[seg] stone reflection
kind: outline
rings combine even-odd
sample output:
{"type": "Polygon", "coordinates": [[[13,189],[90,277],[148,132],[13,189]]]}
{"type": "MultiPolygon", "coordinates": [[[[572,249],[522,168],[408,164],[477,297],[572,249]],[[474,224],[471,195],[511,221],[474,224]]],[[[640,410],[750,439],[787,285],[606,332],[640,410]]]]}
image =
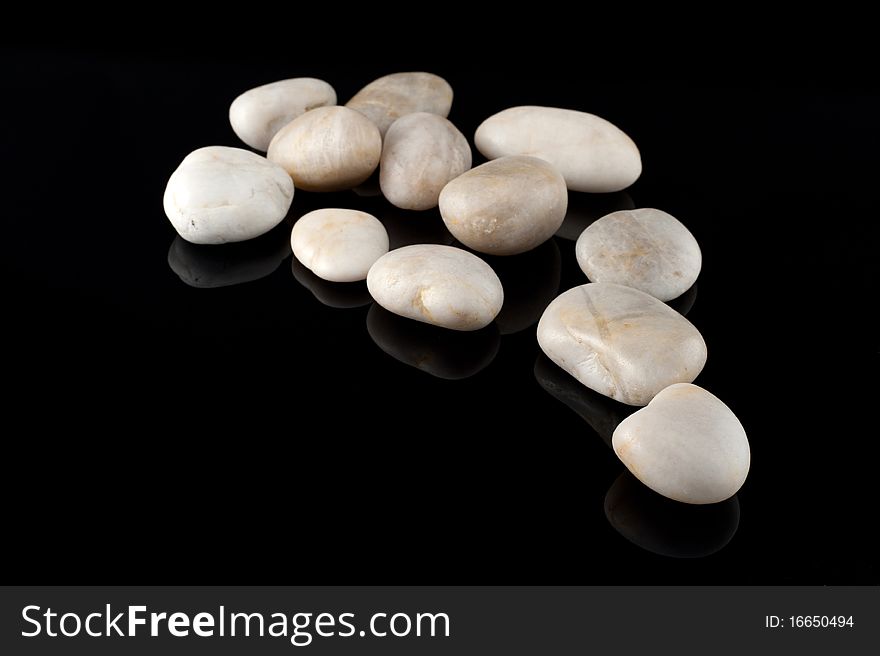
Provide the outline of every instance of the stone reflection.
{"type": "Polygon", "coordinates": [[[353,192],[358,196],[364,198],[375,198],[382,195],[379,178],[378,168],[367,180],[352,189],[353,192]]]}
{"type": "Polygon", "coordinates": [[[177,236],[169,248],[167,259],[169,267],[188,285],[198,288],[216,288],[236,285],[260,279],[273,273],[291,252],[289,240],[289,226],[283,223],[265,235],[249,241],[219,245],[195,245],[177,236]]]}
{"type": "Polygon", "coordinates": [[[397,360],[441,379],[456,380],[467,378],[486,368],[494,359],[499,349],[500,339],[497,327],[493,324],[475,332],[460,332],[429,325],[401,317],[386,310],[377,304],[373,304],[367,315],[367,331],[378,347],[397,360]]]}
{"type": "Polygon", "coordinates": [[[539,384],[549,393],[574,411],[585,420],[610,448],[613,433],[618,424],[639,408],[622,404],[591,390],[583,385],[541,353],[535,362],[534,375],[539,384]]]}
{"type": "Polygon", "coordinates": [[[392,250],[405,246],[419,244],[430,244],[451,245],[455,239],[446,228],[437,208],[425,211],[412,211],[404,210],[388,205],[375,215],[383,224],[388,232],[390,249],[392,250]]]}
{"type": "Polygon", "coordinates": [[[697,296],[697,283],[693,283],[695,284],[680,296],[667,302],[667,305],[679,312],[682,316],[686,316],[693,306],[697,296]]]}
{"type": "Polygon", "coordinates": [[[701,558],[720,551],[728,544],[737,530],[740,516],[739,502],[736,496],[721,503],[701,506],[680,503],[658,495],[642,484],[628,471],[624,471],[607,492],[604,504],[605,514],[612,527],[625,538],[645,550],[668,557],[681,558],[701,558]]]}
{"type": "Polygon", "coordinates": [[[562,225],[556,232],[557,236],[572,241],[577,240],[580,235],[591,223],[608,214],[619,210],[636,209],[633,200],[626,191],[607,194],[569,193],[569,197],[567,213],[562,225]]]}
{"type": "Polygon", "coordinates": [[[491,257],[476,253],[487,261],[499,277],[504,289],[504,302],[496,321],[502,335],[519,332],[537,323],[546,308],[558,294],[561,277],[561,254],[556,240],[552,238],[535,249],[526,253],[512,257],[491,257]]]}
{"type": "Polygon", "coordinates": [[[364,281],[345,283],[332,282],[321,279],[308,269],[294,256],[292,260],[291,268],[293,276],[297,282],[310,291],[318,301],[329,307],[341,309],[347,309],[367,306],[372,300],[364,281]]]}

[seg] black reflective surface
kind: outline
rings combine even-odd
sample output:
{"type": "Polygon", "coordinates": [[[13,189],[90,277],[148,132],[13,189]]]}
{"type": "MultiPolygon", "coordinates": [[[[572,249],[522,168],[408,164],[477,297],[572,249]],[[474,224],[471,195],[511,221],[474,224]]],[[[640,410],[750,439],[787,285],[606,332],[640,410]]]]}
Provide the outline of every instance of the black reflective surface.
{"type": "Polygon", "coordinates": [[[574,71],[476,69],[409,59],[334,68],[302,51],[293,56],[238,57],[222,52],[163,55],[25,50],[3,53],[8,91],[22,103],[4,103],[3,153],[8,192],[3,247],[5,414],[9,504],[6,515],[10,562],[31,582],[63,579],[218,582],[652,583],[877,583],[875,432],[869,415],[877,393],[875,175],[877,96],[870,91],[825,86],[665,80],[587,81],[574,71]],[[308,74],[330,80],[342,101],[380,73],[430,67],[446,77],[457,92],[450,117],[470,139],[484,117],[516,103],[558,105],[593,111],[623,127],[641,148],[645,174],[632,188],[606,198],[572,195],[571,214],[556,237],[533,253],[492,262],[504,282],[507,302],[496,324],[475,335],[452,335],[400,319],[372,306],[365,285],[331,285],[314,277],[291,258],[285,234],[300,215],[317,207],[350,207],[373,213],[387,225],[393,245],[453,242],[437,212],[402,212],[388,205],[369,181],[360,190],[324,196],[297,191],[287,223],[258,243],[214,251],[181,243],[163,215],[161,199],[167,177],[188,152],[205,144],[240,145],[226,122],[228,104],[241,90],[276,79],[308,74]],[[622,474],[623,468],[605,443],[624,408],[584,390],[540,355],[534,329],[542,308],[556,293],[586,282],[573,257],[576,233],[604,212],[628,207],[659,207],[683,221],[700,243],[705,263],[696,287],[670,304],[699,328],[708,343],[709,362],[697,381],[735,410],[752,441],[752,470],[735,502],[706,513],[668,506],[622,474]]]}

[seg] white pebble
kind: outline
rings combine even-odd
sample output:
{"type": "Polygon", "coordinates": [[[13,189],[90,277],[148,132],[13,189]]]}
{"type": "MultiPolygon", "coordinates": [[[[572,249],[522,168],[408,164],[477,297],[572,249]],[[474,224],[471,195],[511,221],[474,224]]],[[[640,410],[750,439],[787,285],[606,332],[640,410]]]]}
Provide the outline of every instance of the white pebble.
{"type": "Polygon", "coordinates": [[[370,267],[381,257],[388,252],[389,240],[383,224],[373,216],[364,212],[347,209],[320,209],[302,216],[294,225],[291,235],[291,244],[295,257],[318,277],[331,282],[352,282],[366,279],[370,267]]]}
{"type": "Polygon", "coordinates": [[[427,72],[406,72],[387,75],[377,79],[365,86],[347,102],[346,106],[361,113],[375,124],[383,137],[393,122],[404,115],[417,112],[427,112],[445,117],[449,114],[452,105],[453,93],[451,86],[441,77],[427,72]]]}
{"type": "Polygon", "coordinates": [[[376,168],[381,157],[382,141],[377,128],[359,113],[344,107],[335,106],[313,109],[289,123],[278,132],[270,143],[267,156],[269,160],[278,163],[290,174],[297,188],[309,191],[327,192],[353,188],[367,180],[376,168]]]}
{"type": "Polygon", "coordinates": [[[663,496],[686,503],[697,504],[719,503],[733,496],[745,482],[750,466],[750,449],[747,436],[739,420],[727,406],[708,391],[692,384],[675,384],[659,392],[649,404],[620,423],[614,432],[612,440],[614,451],[630,471],[643,483],[663,496]]]}
{"type": "Polygon", "coordinates": [[[633,184],[641,174],[642,166],[639,151],[632,139],[610,122],[592,114],[554,107],[520,106],[504,110],[490,117],[479,126],[475,135],[476,148],[489,159],[512,155],[530,155],[547,160],[557,168],[565,179],[569,189],[575,191],[599,193],[619,191],[633,184]]]}
{"type": "Polygon", "coordinates": [[[218,146],[200,148],[189,154],[170,177],[164,195],[163,202],[165,213],[180,236],[190,242],[200,244],[218,244],[248,240],[267,232],[280,223],[288,212],[294,193],[294,186],[285,170],[261,156],[242,149],[218,146]]]}
{"type": "Polygon", "coordinates": [[[546,309],[538,325],[537,334],[540,347],[550,359],[590,389],[629,405],[645,405],[661,390],[675,383],[693,381],[703,368],[707,357],[706,345],[698,330],[676,311],[648,294],[631,288],[609,283],[591,283],[571,289],[557,297],[546,309]]]}
{"type": "Polygon", "coordinates": [[[531,250],[552,237],[561,225],[566,213],[568,198],[565,181],[552,165],[536,157],[514,156],[490,161],[463,174],[446,185],[440,195],[439,206],[444,222],[451,233],[463,244],[475,250],[492,255],[513,255],[531,250]]]}
{"type": "Polygon", "coordinates": [[[584,230],[576,243],[576,257],[581,269],[592,282],[610,282],[636,288],[665,302],[678,297],[692,286],[700,273],[702,258],[698,242],[684,225],[672,216],[661,210],[646,208],[614,212],[596,221],[584,230]]]}
{"type": "Polygon", "coordinates": [[[381,257],[370,270],[367,279],[367,286],[375,301],[389,311],[410,319],[455,330],[470,331],[485,327],[498,315],[503,303],[503,289],[500,281],[490,266],[477,256],[460,249],[448,246],[422,244],[397,249],[381,257]]]}
{"type": "Polygon", "coordinates": [[[393,123],[385,135],[380,166],[380,184],[383,195],[396,207],[412,210],[426,210],[437,206],[440,192],[447,183],[471,168],[472,154],[466,138],[450,121],[436,114],[417,112],[402,117],[393,123]]]}
{"type": "Polygon", "coordinates": [[[237,136],[250,147],[265,152],[275,134],[288,123],[311,109],[336,104],[337,100],[335,91],[331,85],[321,80],[313,78],[294,78],[274,82],[251,89],[238,96],[232,103],[229,110],[229,119],[232,127],[237,136]]]}

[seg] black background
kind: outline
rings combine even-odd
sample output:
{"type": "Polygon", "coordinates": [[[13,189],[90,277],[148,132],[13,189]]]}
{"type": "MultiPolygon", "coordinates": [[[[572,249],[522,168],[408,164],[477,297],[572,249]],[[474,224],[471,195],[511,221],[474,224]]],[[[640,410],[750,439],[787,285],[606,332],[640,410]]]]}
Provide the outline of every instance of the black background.
{"type": "MultiPolygon", "coordinates": [[[[342,65],[307,47],[256,52],[57,48],[7,49],[2,64],[8,95],[0,132],[7,189],[3,236],[4,358],[7,480],[5,540],[18,582],[80,581],[242,583],[878,583],[876,525],[876,426],[869,421],[876,397],[877,222],[875,200],[880,104],[876,90],[857,83],[805,78],[596,76],[582,66],[525,66],[490,57],[477,66],[398,53],[352,56],[342,65]],[[720,517],[669,507],[622,480],[640,540],[666,556],[628,542],[605,518],[606,494],[625,469],[590,425],[541,386],[534,373],[541,365],[533,325],[515,334],[482,333],[471,343],[386,320],[390,340],[416,340],[417,354],[451,346],[459,357],[499,349],[489,365],[463,380],[444,380],[397,361],[377,346],[367,329],[368,305],[345,309],[327,307],[292,275],[290,256],[260,280],[212,290],[189,287],[168,265],[174,234],[160,203],[167,178],[189,151],[205,145],[242,146],[227,123],[228,103],[247,88],[285,77],[316,76],[333,83],[341,103],[381,73],[423,69],[445,76],[456,91],[450,118],[470,140],[481,120],[518,103],[563,106],[597,113],[623,128],[640,146],[645,173],[627,193],[636,207],[659,207],[685,222],[701,245],[705,261],[688,318],[702,331],[710,354],[698,382],[726,402],[742,420],[751,441],[752,469],[736,503],[720,517]],[[702,558],[674,558],[724,544],[733,526],[737,531],[721,550],[702,558]]],[[[554,285],[555,248],[559,251],[559,292],[586,281],[575,263],[573,242],[558,237],[540,254],[490,262],[509,271],[508,301],[554,285]]],[[[344,193],[324,196],[297,191],[289,218],[265,249],[283,248],[292,220],[317,206],[353,207],[442,235],[438,214],[400,218],[384,200],[344,193]]],[[[575,388],[563,392],[606,422],[626,407],[604,404],[575,388]]]]}

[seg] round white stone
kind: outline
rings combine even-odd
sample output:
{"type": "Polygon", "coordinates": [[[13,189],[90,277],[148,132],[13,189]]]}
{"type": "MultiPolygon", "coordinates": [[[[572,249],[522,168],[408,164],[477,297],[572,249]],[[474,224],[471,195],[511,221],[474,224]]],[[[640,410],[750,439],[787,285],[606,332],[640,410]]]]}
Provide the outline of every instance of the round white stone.
{"type": "Polygon", "coordinates": [[[591,283],[571,289],[557,297],[546,309],[538,325],[537,336],[540,347],[550,359],[590,389],[629,405],[645,405],[660,391],[672,384],[693,381],[703,368],[707,357],[706,345],[698,330],[686,319],[668,306],[651,296],[635,289],[609,283],[591,283]]]}
{"type": "Polygon", "coordinates": [[[683,224],[667,213],[656,209],[645,208],[615,212],[599,219],[586,228],[576,243],[576,257],[581,269],[592,282],[604,282],[620,284],[641,290],[664,302],[678,297],[691,287],[699,275],[702,259],[701,252],[696,240],[683,224]]]}
{"type": "Polygon", "coordinates": [[[514,156],[490,161],[463,174],[446,185],[440,195],[439,204],[442,217],[449,231],[462,243],[475,250],[492,255],[513,255],[531,250],[552,237],[562,223],[566,213],[568,198],[565,182],[557,170],[545,161],[534,157],[514,156]]]}
{"type": "Polygon", "coordinates": [[[288,123],[311,109],[336,104],[337,96],[332,86],[325,81],[313,78],[294,78],[274,82],[251,89],[238,96],[230,105],[229,118],[232,127],[237,136],[250,147],[265,152],[275,134],[288,123]]]}
{"type": "Polygon", "coordinates": [[[382,141],[378,129],[359,113],[344,107],[334,106],[317,108],[305,113],[282,128],[271,141],[267,156],[269,160],[277,163],[289,173],[297,187],[309,191],[338,191],[352,188],[367,180],[377,166],[381,157],[382,141]]]}
{"type": "Polygon", "coordinates": [[[498,315],[503,303],[503,290],[500,280],[488,264],[478,257],[461,249],[447,246],[422,244],[404,247],[390,252],[382,257],[372,266],[367,277],[367,286],[375,301],[391,312],[410,319],[454,330],[469,331],[485,327],[498,315]]]}
{"type": "Polygon", "coordinates": [[[180,236],[190,242],[200,244],[218,244],[248,240],[267,232],[280,223],[288,212],[294,193],[294,186],[285,170],[261,156],[242,149],[218,146],[200,148],[189,154],[170,177],[164,195],[163,202],[165,213],[180,236]]]}
{"type": "Polygon", "coordinates": [[[381,257],[388,252],[389,240],[383,224],[373,216],[364,212],[347,209],[320,209],[304,215],[295,223],[291,235],[291,247],[296,258],[307,268],[320,278],[333,282],[352,282],[366,279],[370,267],[381,257]]]}
{"type": "Polygon", "coordinates": [[[663,496],[686,503],[695,504],[719,503],[733,496],[745,482],[750,466],[750,447],[745,431],[734,413],[715,396],[698,386],[689,384],[675,384],[661,391],[649,404],[620,423],[614,432],[612,440],[614,451],[630,471],[643,483],[663,496]]]}
{"type": "Polygon", "coordinates": [[[533,106],[520,106],[504,110],[486,119],[475,132],[475,143],[478,150],[489,159],[512,155],[530,155],[550,161],[565,178],[568,188],[574,191],[601,193],[619,191],[633,184],[641,174],[642,166],[639,150],[631,139],[615,125],[593,114],[560,108],[533,106]]]}
{"type": "Polygon", "coordinates": [[[446,184],[471,168],[472,154],[466,138],[452,123],[442,116],[424,112],[417,112],[402,117],[393,123],[385,135],[380,166],[380,182],[382,193],[396,207],[412,210],[426,210],[437,206],[440,193],[446,184]]]}
{"type": "Polygon", "coordinates": [[[447,81],[436,75],[423,72],[406,72],[392,74],[379,78],[365,86],[347,102],[346,106],[363,114],[377,126],[383,137],[393,122],[404,115],[417,112],[427,112],[445,117],[449,114],[452,105],[453,91],[447,81]]]}

